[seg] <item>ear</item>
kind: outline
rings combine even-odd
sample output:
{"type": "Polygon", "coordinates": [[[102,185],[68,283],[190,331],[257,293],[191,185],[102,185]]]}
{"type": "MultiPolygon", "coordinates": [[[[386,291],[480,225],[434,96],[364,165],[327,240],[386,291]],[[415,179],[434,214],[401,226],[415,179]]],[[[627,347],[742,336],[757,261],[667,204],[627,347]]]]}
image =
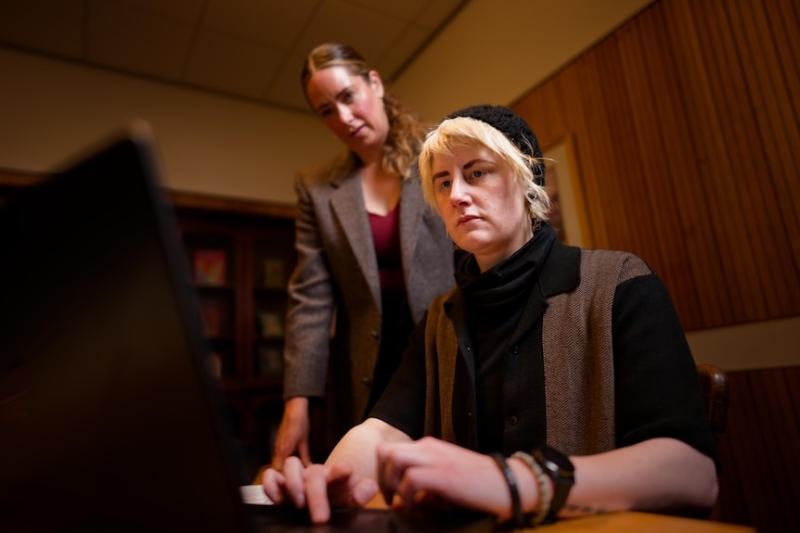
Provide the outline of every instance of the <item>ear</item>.
{"type": "Polygon", "coordinates": [[[369,77],[369,83],[379,98],[383,98],[385,91],[383,83],[380,76],[378,72],[374,70],[370,70],[368,75],[369,77]]]}

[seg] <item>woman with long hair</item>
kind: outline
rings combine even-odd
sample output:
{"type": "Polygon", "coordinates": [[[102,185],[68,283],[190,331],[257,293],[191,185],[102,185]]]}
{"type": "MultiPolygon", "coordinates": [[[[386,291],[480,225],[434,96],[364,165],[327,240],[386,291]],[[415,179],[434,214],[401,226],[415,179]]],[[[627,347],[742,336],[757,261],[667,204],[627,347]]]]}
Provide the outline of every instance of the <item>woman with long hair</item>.
{"type": "Polygon", "coordinates": [[[299,173],[296,182],[298,213],[296,223],[297,266],[290,279],[285,352],[284,411],[274,448],[272,466],[280,469],[286,456],[296,452],[305,463],[309,463],[309,400],[324,397],[328,440],[334,444],[349,428],[359,423],[379,397],[398,364],[412,327],[420,320],[432,298],[453,286],[453,245],[440,218],[424,203],[416,163],[426,130],[415,114],[387,91],[380,76],[355,50],[342,43],[325,43],[310,51],[301,73],[302,87],[311,108],[348,149],[337,158],[299,173]]]}

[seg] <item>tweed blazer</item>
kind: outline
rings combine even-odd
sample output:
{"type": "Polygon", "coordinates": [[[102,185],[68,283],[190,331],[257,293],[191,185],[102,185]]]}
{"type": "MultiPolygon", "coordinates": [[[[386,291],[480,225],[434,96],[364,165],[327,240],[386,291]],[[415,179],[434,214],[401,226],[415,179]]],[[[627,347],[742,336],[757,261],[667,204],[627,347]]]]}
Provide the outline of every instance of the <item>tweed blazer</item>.
{"type": "MultiPolygon", "coordinates": [[[[325,396],[326,378],[329,367],[332,390],[328,411],[337,413],[340,432],[360,422],[366,408],[380,344],[381,318],[381,295],[378,267],[371,230],[363,199],[358,165],[354,155],[347,153],[324,164],[298,173],[295,185],[298,201],[296,236],[297,265],[290,279],[286,329],[284,398],[325,396]]],[[[399,216],[402,264],[409,306],[414,323],[419,322],[433,297],[450,289],[454,284],[453,245],[440,218],[424,202],[417,172],[402,184],[399,216]]]]}

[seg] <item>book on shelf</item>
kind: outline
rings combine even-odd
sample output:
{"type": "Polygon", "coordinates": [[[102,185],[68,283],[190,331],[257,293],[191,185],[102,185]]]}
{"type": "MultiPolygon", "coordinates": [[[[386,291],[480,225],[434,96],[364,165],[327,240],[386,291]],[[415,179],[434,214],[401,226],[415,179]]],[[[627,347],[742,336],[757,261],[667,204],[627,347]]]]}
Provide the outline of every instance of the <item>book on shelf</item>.
{"type": "Polygon", "coordinates": [[[274,338],[282,337],[284,333],[282,318],[280,314],[276,312],[260,312],[259,315],[261,333],[263,337],[274,338]]]}
{"type": "Polygon", "coordinates": [[[258,371],[260,375],[267,375],[280,374],[283,370],[283,355],[281,347],[273,345],[260,345],[258,352],[258,371]]]}
{"type": "Polygon", "coordinates": [[[218,305],[210,302],[203,302],[201,305],[202,323],[205,336],[210,337],[219,337],[222,333],[222,311],[218,305]]]}
{"type": "Polygon", "coordinates": [[[263,272],[264,276],[263,281],[263,285],[268,288],[285,288],[286,282],[285,262],[280,258],[270,257],[265,259],[264,260],[263,265],[264,269],[263,272]]]}
{"type": "Polygon", "coordinates": [[[200,284],[211,285],[223,285],[226,281],[226,255],[224,250],[218,249],[196,249],[193,253],[193,262],[195,282],[200,284]]]}
{"type": "Polygon", "coordinates": [[[211,376],[215,379],[222,379],[223,374],[222,363],[222,358],[220,354],[215,352],[213,352],[208,355],[207,366],[209,372],[211,376]]]}

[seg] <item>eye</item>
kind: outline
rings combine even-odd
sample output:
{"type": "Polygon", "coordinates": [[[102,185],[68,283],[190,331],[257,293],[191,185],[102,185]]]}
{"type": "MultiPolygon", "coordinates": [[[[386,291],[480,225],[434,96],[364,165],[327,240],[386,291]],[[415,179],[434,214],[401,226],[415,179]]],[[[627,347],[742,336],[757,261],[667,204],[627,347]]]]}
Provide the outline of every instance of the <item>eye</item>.
{"type": "Polygon", "coordinates": [[[436,190],[439,191],[445,191],[450,189],[452,182],[452,180],[444,178],[443,178],[436,180],[435,185],[436,190]]]}
{"type": "Polygon", "coordinates": [[[475,169],[477,170],[471,170],[468,175],[469,180],[470,179],[477,179],[483,177],[486,173],[485,171],[475,169]]]}
{"type": "Polygon", "coordinates": [[[341,98],[342,102],[347,103],[353,101],[355,97],[355,92],[353,91],[347,91],[341,95],[341,98]]]}

